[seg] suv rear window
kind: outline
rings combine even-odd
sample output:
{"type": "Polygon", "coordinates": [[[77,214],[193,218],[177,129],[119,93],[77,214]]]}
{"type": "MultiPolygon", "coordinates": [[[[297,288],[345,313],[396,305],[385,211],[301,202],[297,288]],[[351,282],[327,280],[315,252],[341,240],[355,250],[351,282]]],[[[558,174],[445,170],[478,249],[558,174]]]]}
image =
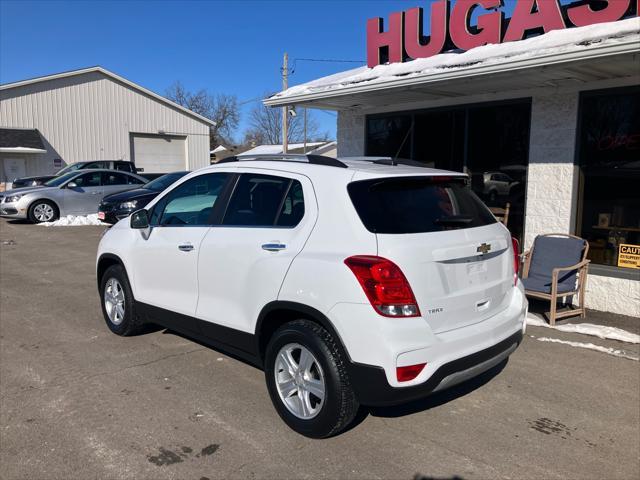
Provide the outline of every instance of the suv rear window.
{"type": "Polygon", "coordinates": [[[397,177],[395,178],[366,180],[354,182],[348,185],[348,192],[357,212],[365,227],[371,232],[385,234],[400,234],[433,232],[456,229],[472,228],[496,223],[496,220],[488,209],[465,183],[465,178],[437,177],[397,177]]]}

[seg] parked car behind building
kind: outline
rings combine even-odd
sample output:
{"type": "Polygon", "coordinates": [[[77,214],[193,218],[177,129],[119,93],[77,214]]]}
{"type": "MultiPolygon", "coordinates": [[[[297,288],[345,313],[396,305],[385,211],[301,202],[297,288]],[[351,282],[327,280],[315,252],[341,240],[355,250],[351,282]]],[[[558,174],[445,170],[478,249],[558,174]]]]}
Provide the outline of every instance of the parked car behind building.
{"type": "Polygon", "coordinates": [[[83,215],[96,213],[99,203],[105,195],[135,188],[148,182],[145,178],[131,173],[104,169],[97,170],[76,170],[50,180],[41,186],[23,188],[10,190],[0,196],[0,216],[21,219],[28,219],[35,223],[54,221],[61,216],[70,215],[83,215]]]}

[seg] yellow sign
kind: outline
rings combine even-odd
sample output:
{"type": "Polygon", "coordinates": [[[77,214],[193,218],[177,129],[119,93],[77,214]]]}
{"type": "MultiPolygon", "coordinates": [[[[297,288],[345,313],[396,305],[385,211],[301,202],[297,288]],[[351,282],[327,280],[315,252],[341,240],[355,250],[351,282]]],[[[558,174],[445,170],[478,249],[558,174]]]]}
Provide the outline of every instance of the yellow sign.
{"type": "Polygon", "coordinates": [[[618,267],[632,268],[636,269],[640,269],[640,245],[624,244],[619,244],[618,261],[618,267]]]}

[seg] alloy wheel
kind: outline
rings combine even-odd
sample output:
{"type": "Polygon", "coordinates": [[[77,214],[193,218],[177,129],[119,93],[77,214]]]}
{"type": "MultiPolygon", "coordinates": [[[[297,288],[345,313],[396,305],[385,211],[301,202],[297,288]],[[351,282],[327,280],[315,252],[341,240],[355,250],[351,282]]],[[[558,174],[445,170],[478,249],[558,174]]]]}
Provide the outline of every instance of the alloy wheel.
{"type": "Polygon", "coordinates": [[[276,384],[280,398],[288,410],[297,417],[306,420],[314,418],[321,410],[324,403],[326,386],[323,371],[315,356],[305,347],[295,342],[282,347],[276,357],[274,373],[276,384]]]}
{"type": "Polygon", "coordinates": [[[33,213],[36,219],[40,222],[48,222],[52,220],[55,214],[54,208],[50,205],[46,203],[37,204],[34,208],[33,213]]]}
{"type": "Polygon", "coordinates": [[[104,304],[109,320],[115,325],[120,325],[124,319],[125,311],[125,301],[124,292],[122,286],[117,279],[111,278],[106,281],[104,292],[104,304]]]}

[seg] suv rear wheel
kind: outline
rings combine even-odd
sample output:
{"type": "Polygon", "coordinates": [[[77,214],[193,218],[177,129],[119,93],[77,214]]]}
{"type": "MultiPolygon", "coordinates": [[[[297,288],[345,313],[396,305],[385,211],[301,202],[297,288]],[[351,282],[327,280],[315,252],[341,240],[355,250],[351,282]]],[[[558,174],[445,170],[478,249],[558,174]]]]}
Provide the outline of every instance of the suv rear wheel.
{"type": "Polygon", "coordinates": [[[296,432],[311,438],[324,438],[337,434],[352,422],[358,410],[359,406],[349,382],[345,362],[332,335],[318,324],[307,320],[296,320],[281,327],[273,334],[266,349],[265,364],[266,383],[273,403],[281,418],[296,432]]]}
{"type": "Polygon", "coordinates": [[[124,269],[121,265],[112,265],[106,270],[101,279],[100,286],[100,290],[101,304],[104,318],[107,325],[112,332],[121,336],[128,336],[137,334],[141,331],[144,323],[135,310],[134,300],[126,273],[124,269]]]}

